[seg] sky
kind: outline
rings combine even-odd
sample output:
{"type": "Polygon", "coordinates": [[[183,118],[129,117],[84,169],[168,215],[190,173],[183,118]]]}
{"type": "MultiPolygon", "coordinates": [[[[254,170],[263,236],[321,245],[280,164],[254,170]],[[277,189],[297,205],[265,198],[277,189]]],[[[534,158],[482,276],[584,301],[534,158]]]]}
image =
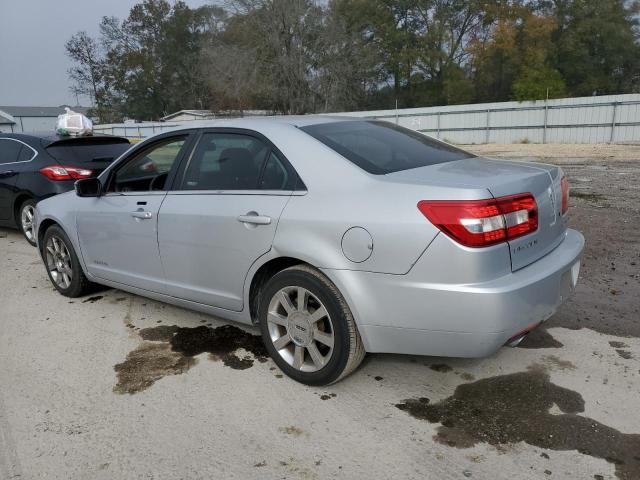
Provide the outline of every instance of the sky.
{"type": "MultiPolygon", "coordinates": [[[[76,105],[76,97],[68,91],[71,84],[66,71],[72,66],[65,54],[64,43],[77,31],[85,30],[92,36],[97,35],[99,22],[103,16],[115,16],[123,20],[128,14],[130,9],[138,0],[0,0],[0,105],[11,106],[56,106],[64,104],[76,105]]],[[[211,2],[207,0],[185,0],[190,7],[197,7],[211,2]]],[[[88,100],[80,98],[80,104],[85,106],[89,104],[88,100]]]]}

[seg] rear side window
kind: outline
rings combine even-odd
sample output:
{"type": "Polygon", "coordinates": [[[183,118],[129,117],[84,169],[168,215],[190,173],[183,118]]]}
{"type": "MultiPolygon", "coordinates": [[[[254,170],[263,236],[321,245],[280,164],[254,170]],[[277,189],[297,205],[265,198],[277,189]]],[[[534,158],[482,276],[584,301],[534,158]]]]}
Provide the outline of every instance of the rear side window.
{"type": "Polygon", "coordinates": [[[0,139],[0,164],[10,163],[17,162],[20,152],[22,148],[23,144],[17,141],[12,140],[8,139],[0,139]]]}
{"type": "Polygon", "coordinates": [[[265,144],[255,137],[241,134],[215,133],[205,133],[202,138],[186,170],[181,190],[254,190],[259,188],[259,181],[264,163],[270,150],[265,144]]]}
{"type": "Polygon", "coordinates": [[[311,125],[300,129],[312,136],[367,172],[379,175],[473,157],[471,154],[417,132],[382,121],[345,121],[311,125]]]}
{"type": "Polygon", "coordinates": [[[72,141],[63,141],[59,143],[55,143],[46,148],[47,153],[60,163],[70,163],[74,164],[88,162],[104,162],[109,163],[117,158],[129,148],[131,144],[121,141],[123,140],[112,141],[101,139],[95,139],[76,143],[72,141]]]}

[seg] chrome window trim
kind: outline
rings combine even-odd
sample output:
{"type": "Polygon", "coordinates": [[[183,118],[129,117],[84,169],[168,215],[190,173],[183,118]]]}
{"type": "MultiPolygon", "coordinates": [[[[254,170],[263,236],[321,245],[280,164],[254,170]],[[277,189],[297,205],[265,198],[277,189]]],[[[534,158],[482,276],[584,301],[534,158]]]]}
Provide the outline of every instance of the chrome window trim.
{"type": "Polygon", "coordinates": [[[34,154],[31,158],[32,159],[27,160],[12,162],[0,163],[0,167],[2,165],[8,165],[20,163],[27,163],[32,161],[38,156],[38,152],[32,147],[26,143],[20,140],[12,138],[6,137],[0,137],[0,140],[8,140],[18,142],[32,150],[34,154]]]}
{"type": "Polygon", "coordinates": [[[250,190],[170,190],[166,193],[169,195],[243,195],[266,196],[290,196],[297,191],[291,190],[269,190],[254,189],[250,190]]]}

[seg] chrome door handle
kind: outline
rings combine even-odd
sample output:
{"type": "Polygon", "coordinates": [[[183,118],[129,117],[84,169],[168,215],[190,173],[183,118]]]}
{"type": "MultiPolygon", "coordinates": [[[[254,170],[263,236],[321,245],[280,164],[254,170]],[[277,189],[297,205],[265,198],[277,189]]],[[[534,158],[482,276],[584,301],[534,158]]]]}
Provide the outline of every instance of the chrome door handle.
{"type": "Polygon", "coordinates": [[[242,223],[257,225],[269,225],[272,221],[271,217],[267,216],[261,216],[250,212],[249,214],[237,216],[237,220],[242,223]]]}
{"type": "Polygon", "coordinates": [[[154,216],[151,212],[145,211],[133,211],[135,212],[131,212],[131,216],[135,218],[142,219],[150,219],[154,216]]]}
{"type": "Polygon", "coordinates": [[[6,171],[0,172],[0,178],[5,178],[13,176],[17,174],[18,172],[11,170],[6,171]]]}

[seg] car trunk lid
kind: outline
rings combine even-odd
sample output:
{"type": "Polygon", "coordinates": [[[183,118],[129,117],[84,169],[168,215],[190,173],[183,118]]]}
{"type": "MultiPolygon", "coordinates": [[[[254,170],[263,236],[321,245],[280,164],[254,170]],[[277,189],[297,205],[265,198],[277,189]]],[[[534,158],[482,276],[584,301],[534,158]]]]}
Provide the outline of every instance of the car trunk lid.
{"type": "MultiPolygon", "coordinates": [[[[534,262],[554,249],[563,240],[566,229],[566,219],[561,212],[562,195],[561,186],[562,170],[557,166],[475,158],[461,160],[397,172],[387,175],[388,180],[400,182],[466,189],[486,189],[487,193],[496,198],[530,192],[535,198],[538,210],[538,229],[534,232],[508,241],[510,251],[512,271],[520,269],[534,262]]],[[[461,191],[461,198],[468,198],[461,191]]]]}

